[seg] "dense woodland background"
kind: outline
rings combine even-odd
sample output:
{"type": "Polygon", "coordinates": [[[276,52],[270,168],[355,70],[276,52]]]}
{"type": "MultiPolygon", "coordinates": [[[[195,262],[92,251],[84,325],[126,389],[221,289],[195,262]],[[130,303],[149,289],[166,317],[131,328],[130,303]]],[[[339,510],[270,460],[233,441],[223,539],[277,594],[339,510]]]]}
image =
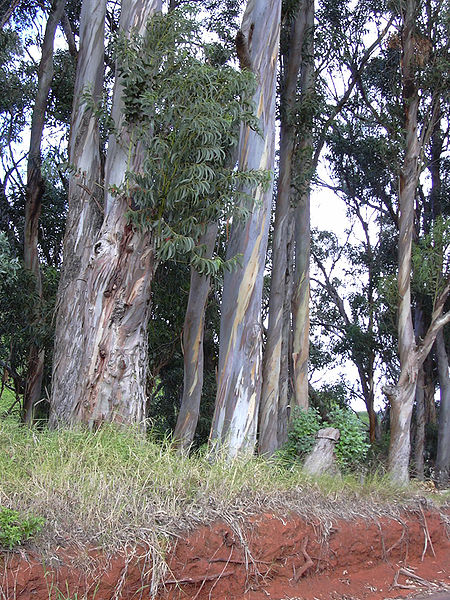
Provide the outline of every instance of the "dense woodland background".
{"type": "Polygon", "coordinates": [[[110,421],[153,428],[182,451],[208,443],[232,457],[247,450],[269,456],[305,435],[305,424],[338,419],[343,430],[352,419],[350,405],[357,398],[364,400],[368,415],[367,433],[374,464],[384,463],[395,481],[432,476],[440,485],[447,486],[450,469],[450,388],[448,364],[449,221],[450,193],[449,120],[449,2],[437,0],[360,1],[240,0],[161,3],[157,0],[14,1],[0,4],[0,179],[0,352],[2,413],[54,428],[84,424],[93,430],[110,421]],[[320,190],[329,196],[329,211],[334,210],[335,194],[345,203],[348,226],[340,235],[310,226],[310,203],[320,190]]]}

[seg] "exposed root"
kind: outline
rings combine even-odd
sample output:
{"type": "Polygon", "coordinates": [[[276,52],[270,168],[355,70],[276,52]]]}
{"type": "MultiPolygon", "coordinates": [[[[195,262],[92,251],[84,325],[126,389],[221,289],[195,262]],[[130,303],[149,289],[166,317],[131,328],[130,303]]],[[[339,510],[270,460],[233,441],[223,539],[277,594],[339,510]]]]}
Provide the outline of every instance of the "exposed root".
{"type": "Polygon", "coordinates": [[[302,542],[301,550],[303,554],[305,559],[305,563],[301,568],[299,572],[294,575],[294,580],[297,584],[300,579],[310,567],[314,566],[314,563],[308,554],[306,549],[309,539],[307,535],[302,542]]]}
{"type": "Polygon", "coordinates": [[[422,556],[422,563],[423,561],[427,547],[427,541],[429,542],[432,553],[435,558],[437,556],[436,555],[431,538],[428,527],[427,521],[421,504],[419,504],[419,507],[422,515],[425,537],[425,541],[424,548],[422,556]]]}
{"type": "Polygon", "coordinates": [[[390,587],[394,588],[395,587],[403,589],[417,589],[417,585],[411,584],[400,584],[398,581],[399,576],[402,575],[408,579],[416,581],[419,586],[430,588],[434,588],[437,586],[435,584],[415,574],[412,570],[405,568],[400,568],[396,573],[394,579],[393,585],[390,587]]]}

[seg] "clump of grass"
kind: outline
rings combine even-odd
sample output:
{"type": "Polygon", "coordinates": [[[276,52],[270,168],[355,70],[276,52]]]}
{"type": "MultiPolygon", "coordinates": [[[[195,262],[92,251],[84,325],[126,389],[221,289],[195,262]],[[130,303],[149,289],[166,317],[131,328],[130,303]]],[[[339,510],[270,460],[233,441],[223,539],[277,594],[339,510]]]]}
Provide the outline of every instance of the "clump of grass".
{"type": "Polygon", "coordinates": [[[414,499],[415,492],[393,486],[382,476],[352,476],[314,479],[305,475],[297,463],[288,468],[278,459],[267,460],[251,456],[242,456],[231,463],[215,453],[213,461],[207,451],[188,457],[173,450],[169,442],[158,443],[136,431],[106,426],[95,432],[80,430],[39,431],[8,421],[0,421],[0,504],[26,513],[30,512],[45,519],[45,526],[39,536],[40,548],[50,547],[63,536],[65,543],[102,547],[106,550],[118,550],[128,544],[143,544],[151,549],[153,563],[164,569],[165,552],[172,537],[196,526],[224,519],[232,526],[245,516],[261,512],[296,513],[308,519],[328,521],[339,518],[369,517],[397,512],[414,499]]]}

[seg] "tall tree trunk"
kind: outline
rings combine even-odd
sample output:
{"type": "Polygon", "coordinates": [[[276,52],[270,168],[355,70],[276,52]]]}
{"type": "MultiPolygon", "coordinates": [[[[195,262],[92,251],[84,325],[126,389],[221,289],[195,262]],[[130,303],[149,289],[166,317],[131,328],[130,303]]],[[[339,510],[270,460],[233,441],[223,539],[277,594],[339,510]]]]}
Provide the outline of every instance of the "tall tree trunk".
{"type": "Polygon", "coordinates": [[[292,395],[291,375],[292,371],[292,341],[291,312],[293,283],[294,263],[293,258],[294,236],[294,221],[291,207],[288,219],[287,238],[287,267],[285,277],[285,292],[283,312],[283,323],[280,374],[278,412],[278,444],[280,448],[288,439],[288,428],[291,410],[290,399],[292,395]]]}
{"type": "Polygon", "coordinates": [[[439,486],[444,487],[448,486],[450,479],[450,384],[448,355],[446,350],[443,332],[442,330],[437,334],[436,341],[436,351],[438,367],[440,394],[440,403],[437,452],[436,463],[436,480],[439,486]]]}
{"type": "MultiPolygon", "coordinates": [[[[203,383],[203,364],[204,360],[203,349],[204,324],[206,304],[210,288],[210,277],[201,274],[191,267],[191,274],[189,298],[185,318],[183,332],[184,376],[183,395],[179,414],[174,432],[175,445],[183,451],[188,451],[193,441],[198,420],[203,383]]],[[[217,224],[210,224],[199,242],[200,245],[205,245],[207,258],[211,258],[216,240],[218,228],[217,224]]]]}
{"type": "Polygon", "coordinates": [[[80,338],[80,329],[83,323],[87,289],[87,282],[83,275],[89,260],[94,242],[101,224],[103,199],[103,178],[101,163],[99,126],[97,118],[82,98],[86,89],[91,89],[93,102],[98,102],[101,98],[103,87],[104,59],[104,37],[106,0],[83,0],[80,20],[80,38],[69,144],[69,160],[75,170],[69,181],[69,205],[64,242],[63,264],[58,294],[52,381],[52,392],[50,426],[70,422],[75,390],[81,385],[79,369],[68,366],[82,364],[85,349],[80,338]]]}
{"type": "MultiPolygon", "coordinates": [[[[299,167],[298,179],[300,187],[297,191],[297,197],[295,201],[295,267],[292,309],[293,335],[292,333],[293,385],[294,395],[292,404],[306,410],[309,404],[308,383],[310,320],[309,304],[310,298],[310,186],[314,167],[312,163],[313,145],[311,131],[312,124],[310,121],[300,133],[301,137],[296,152],[296,160],[299,167]]],[[[302,67],[301,86],[302,98],[307,102],[314,89],[313,29],[314,21],[314,0],[308,0],[307,5],[307,13],[304,52],[307,57],[302,67]]]]}
{"type": "MultiPolygon", "coordinates": [[[[136,230],[128,223],[127,212],[134,199],[126,194],[113,195],[110,187],[122,185],[127,169],[136,172],[140,170],[142,162],[142,151],[132,140],[123,117],[122,85],[116,77],[112,113],[117,134],[110,138],[105,169],[105,203],[103,224],[90,252],[89,262],[84,271],[85,286],[82,292],[82,318],[72,342],[83,347],[79,369],[79,385],[74,389],[63,389],[69,400],[58,412],[58,420],[66,423],[81,422],[92,428],[106,421],[131,424],[138,423],[144,426],[148,361],[147,350],[147,329],[150,307],[150,294],[155,265],[153,242],[149,233],[136,230]]],[[[128,35],[133,31],[143,35],[149,16],[162,8],[159,0],[132,0],[123,2],[119,28],[128,35]]]]}
{"type": "MultiPolygon", "coordinates": [[[[230,459],[241,451],[254,449],[261,389],[261,306],[264,271],[272,198],[272,182],[265,191],[260,188],[252,192],[254,203],[250,208],[251,214],[245,223],[234,223],[228,250],[228,256],[242,255],[242,267],[225,275],[221,312],[218,391],[210,438],[227,446],[227,454],[230,459]]],[[[254,98],[261,134],[246,127],[241,128],[239,148],[239,166],[241,170],[254,169],[273,170],[275,149],[275,111],[276,65],[279,45],[281,0],[248,0],[241,29],[237,37],[237,45],[241,66],[252,69],[257,78],[257,88],[254,98]]]]}
{"type": "Polygon", "coordinates": [[[416,408],[415,413],[416,420],[414,444],[414,462],[416,478],[422,481],[424,480],[424,461],[425,439],[425,426],[426,422],[425,411],[425,379],[424,368],[423,365],[419,368],[417,379],[417,384],[415,398],[415,404],[416,408]]]}
{"type": "Polygon", "coordinates": [[[292,176],[292,165],[295,137],[295,127],[294,114],[299,73],[302,60],[302,50],[306,26],[308,8],[307,4],[300,1],[293,22],[290,26],[289,45],[286,53],[281,58],[283,73],[280,110],[281,114],[280,155],[279,173],[272,247],[272,265],[269,304],[269,318],[267,338],[264,353],[261,400],[259,420],[259,453],[270,456],[279,446],[277,433],[278,425],[278,406],[284,317],[285,283],[287,263],[287,230],[290,211],[292,176]]]}
{"type": "Polygon", "coordinates": [[[419,142],[417,135],[417,115],[419,99],[415,78],[414,45],[414,30],[417,7],[415,0],[407,0],[403,22],[402,45],[402,88],[405,119],[405,154],[400,176],[399,203],[400,207],[399,228],[398,267],[398,345],[401,373],[396,386],[388,386],[384,389],[391,403],[391,434],[389,452],[389,471],[392,479],[400,483],[406,483],[409,479],[410,437],[410,426],[415,394],[418,367],[415,355],[415,342],[411,311],[411,252],[414,223],[414,203],[418,177],[419,142]]]}
{"type": "MultiPolygon", "coordinates": [[[[25,214],[24,239],[24,265],[33,276],[36,307],[35,312],[35,319],[36,325],[41,320],[42,288],[41,276],[38,252],[38,233],[44,184],[41,171],[41,144],[49,93],[53,75],[53,52],[55,32],[64,10],[66,0],[56,0],[52,5],[45,31],[38,77],[38,87],[32,117],[30,144],[28,157],[25,214]]],[[[32,421],[34,404],[40,399],[45,356],[44,349],[40,347],[39,343],[33,341],[30,350],[27,371],[27,376],[24,395],[24,419],[27,423],[32,421]]]]}

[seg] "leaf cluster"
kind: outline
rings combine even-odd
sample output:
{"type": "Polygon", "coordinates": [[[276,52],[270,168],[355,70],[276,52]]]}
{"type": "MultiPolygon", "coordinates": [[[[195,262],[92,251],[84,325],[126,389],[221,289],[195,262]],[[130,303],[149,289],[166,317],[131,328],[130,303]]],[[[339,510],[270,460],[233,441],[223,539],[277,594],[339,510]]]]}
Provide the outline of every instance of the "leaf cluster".
{"type": "Polygon", "coordinates": [[[174,10],[167,15],[157,15],[149,22],[145,36],[120,37],[117,42],[120,75],[123,88],[124,114],[131,132],[131,144],[144,147],[143,169],[128,172],[124,188],[115,192],[129,194],[131,209],[128,217],[134,226],[152,231],[160,260],[173,259],[180,255],[189,255],[191,264],[201,272],[215,274],[221,267],[232,268],[232,263],[226,264],[219,258],[207,259],[197,243],[208,223],[245,214],[245,209],[239,209],[240,199],[247,198],[252,187],[266,184],[269,176],[264,172],[243,172],[235,169],[234,150],[238,142],[240,126],[258,128],[251,101],[255,84],[254,75],[248,72],[239,72],[229,66],[214,66],[206,62],[198,23],[191,7],[174,10]]]}
{"type": "Polygon", "coordinates": [[[26,517],[21,516],[17,511],[0,506],[0,546],[12,551],[15,546],[19,545],[40,531],[41,531],[44,524],[44,518],[32,516],[26,517]]]}

